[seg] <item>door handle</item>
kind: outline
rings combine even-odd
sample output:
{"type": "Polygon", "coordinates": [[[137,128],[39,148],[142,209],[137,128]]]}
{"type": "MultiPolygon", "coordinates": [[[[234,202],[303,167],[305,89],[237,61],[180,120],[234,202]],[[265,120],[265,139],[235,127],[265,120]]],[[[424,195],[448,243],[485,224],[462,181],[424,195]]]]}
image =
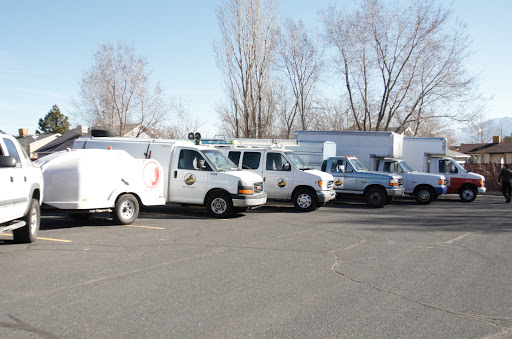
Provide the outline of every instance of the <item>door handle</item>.
{"type": "Polygon", "coordinates": [[[174,178],[177,178],[177,171],[174,171],[174,178]]]}
{"type": "Polygon", "coordinates": [[[10,177],[11,184],[12,183],[14,182],[13,177],[10,177]]]}

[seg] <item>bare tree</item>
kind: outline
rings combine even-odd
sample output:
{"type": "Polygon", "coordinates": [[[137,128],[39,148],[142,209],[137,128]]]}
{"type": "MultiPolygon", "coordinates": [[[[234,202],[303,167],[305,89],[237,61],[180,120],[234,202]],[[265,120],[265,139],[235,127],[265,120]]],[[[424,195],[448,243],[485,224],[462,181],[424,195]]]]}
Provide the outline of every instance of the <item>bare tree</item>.
{"type": "Polygon", "coordinates": [[[295,102],[289,111],[287,124],[289,131],[291,126],[295,121],[295,117],[299,118],[297,126],[299,129],[306,130],[309,126],[309,121],[313,112],[313,97],[315,86],[318,82],[322,64],[319,48],[315,41],[307,31],[302,21],[295,22],[291,19],[287,19],[285,23],[285,27],[280,36],[279,53],[279,69],[284,76],[293,96],[295,102]]]}
{"type": "Polygon", "coordinates": [[[173,98],[170,102],[170,110],[173,117],[172,122],[168,122],[160,124],[158,128],[161,134],[164,138],[177,139],[186,139],[189,133],[199,131],[203,124],[191,118],[189,104],[185,102],[185,103],[180,99],[173,98]]]}
{"type": "Polygon", "coordinates": [[[80,86],[80,100],[75,103],[79,117],[85,120],[88,124],[101,128],[113,130],[121,136],[126,133],[128,124],[139,124],[143,126],[139,131],[137,136],[149,129],[155,129],[166,117],[169,111],[169,105],[163,96],[162,91],[158,83],[153,87],[149,82],[149,73],[147,69],[147,62],[144,58],[136,56],[134,47],[122,42],[115,44],[110,43],[102,44],[94,55],[94,63],[90,69],[84,73],[80,86]]]}
{"type": "Polygon", "coordinates": [[[450,11],[437,7],[433,0],[413,0],[408,7],[401,7],[398,3],[389,4],[379,0],[365,0],[360,8],[350,15],[342,12],[331,6],[323,15],[327,42],[337,50],[336,64],[342,76],[346,88],[345,97],[355,120],[357,130],[390,130],[399,131],[409,127],[419,136],[423,122],[447,118],[451,120],[466,121],[472,111],[467,109],[474,95],[475,78],[468,76],[463,66],[468,52],[469,45],[464,26],[460,24],[452,24],[450,11]]]}
{"type": "Polygon", "coordinates": [[[214,45],[218,67],[223,71],[227,97],[227,103],[218,107],[219,114],[223,120],[225,130],[230,127],[236,132],[232,133],[238,137],[266,137],[269,131],[264,127],[270,124],[265,123],[272,114],[269,110],[269,95],[273,93],[268,87],[271,80],[271,73],[274,57],[279,26],[277,14],[277,2],[273,0],[228,0],[218,8],[217,17],[222,39],[214,45]]]}

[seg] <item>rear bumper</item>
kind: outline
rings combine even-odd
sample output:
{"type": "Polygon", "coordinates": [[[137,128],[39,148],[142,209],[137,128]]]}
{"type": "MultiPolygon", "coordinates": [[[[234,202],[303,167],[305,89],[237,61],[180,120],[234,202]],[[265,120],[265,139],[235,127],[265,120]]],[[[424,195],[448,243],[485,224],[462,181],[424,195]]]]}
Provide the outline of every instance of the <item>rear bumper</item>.
{"type": "Polygon", "coordinates": [[[232,194],[231,196],[233,204],[233,206],[238,207],[246,207],[259,206],[265,204],[267,200],[267,194],[268,193],[264,192],[259,194],[253,195],[248,195],[232,194]]]}
{"type": "Polygon", "coordinates": [[[333,188],[332,190],[324,191],[316,191],[318,202],[322,203],[330,201],[335,199],[336,195],[336,193],[333,188]]]}

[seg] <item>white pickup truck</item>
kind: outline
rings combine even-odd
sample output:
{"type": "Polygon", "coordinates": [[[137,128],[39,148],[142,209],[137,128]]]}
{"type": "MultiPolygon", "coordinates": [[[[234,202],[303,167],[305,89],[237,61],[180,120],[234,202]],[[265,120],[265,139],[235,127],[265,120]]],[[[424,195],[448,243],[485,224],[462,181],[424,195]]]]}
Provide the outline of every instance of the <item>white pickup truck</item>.
{"type": "Polygon", "coordinates": [[[13,231],[14,242],[27,243],[32,242],[36,240],[38,234],[40,223],[40,206],[43,196],[43,190],[44,184],[41,169],[33,165],[31,161],[28,157],[15,138],[0,132],[0,233],[13,231]]]}

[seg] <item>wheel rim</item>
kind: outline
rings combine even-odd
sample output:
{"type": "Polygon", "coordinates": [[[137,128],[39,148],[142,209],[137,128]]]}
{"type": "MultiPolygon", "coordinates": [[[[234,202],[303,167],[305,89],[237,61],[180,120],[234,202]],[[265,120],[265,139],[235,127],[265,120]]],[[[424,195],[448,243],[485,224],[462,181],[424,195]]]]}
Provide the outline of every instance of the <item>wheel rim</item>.
{"type": "Polygon", "coordinates": [[[308,194],[300,194],[297,199],[297,203],[300,208],[308,208],[310,207],[312,203],[312,199],[310,195],[308,194]]]}
{"type": "Polygon", "coordinates": [[[467,189],[469,190],[464,190],[462,194],[462,195],[465,201],[466,200],[470,200],[474,198],[475,194],[473,190],[471,190],[467,189]]]}
{"type": "Polygon", "coordinates": [[[121,217],[124,219],[129,219],[133,217],[135,212],[135,206],[133,202],[129,201],[126,201],[122,203],[120,210],[121,217]]]}
{"type": "Polygon", "coordinates": [[[381,203],[382,199],[381,195],[377,192],[372,192],[369,197],[371,202],[374,204],[378,204],[381,203]]]}
{"type": "Polygon", "coordinates": [[[211,206],[211,208],[214,213],[217,214],[221,214],[225,212],[227,208],[227,204],[225,200],[221,198],[216,198],[212,201],[211,206]]]}
{"type": "Polygon", "coordinates": [[[427,201],[431,199],[431,196],[429,192],[425,190],[423,190],[419,192],[418,197],[421,201],[427,201]]]}
{"type": "Polygon", "coordinates": [[[38,222],[39,222],[37,210],[36,209],[32,209],[30,216],[30,232],[32,235],[35,234],[38,228],[38,222]]]}

